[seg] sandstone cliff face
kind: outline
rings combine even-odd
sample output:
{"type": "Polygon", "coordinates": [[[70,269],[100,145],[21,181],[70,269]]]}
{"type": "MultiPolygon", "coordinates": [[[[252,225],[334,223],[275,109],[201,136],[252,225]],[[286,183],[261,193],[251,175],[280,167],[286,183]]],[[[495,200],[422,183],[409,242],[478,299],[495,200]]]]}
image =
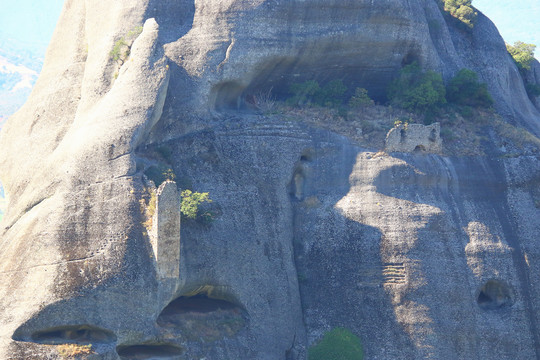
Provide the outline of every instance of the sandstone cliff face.
{"type": "Polygon", "coordinates": [[[492,23],[482,15],[471,35],[448,26],[434,1],[203,1],[117,1],[112,5],[68,0],[46,59],[44,70],[28,103],[11,118],[1,133],[0,178],[9,195],[9,206],[1,225],[0,267],[0,359],[57,359],[61,343],[93,344],[92,359],[305,359],[308,347],[334,326],[348,327],[363,340],[367,359],[539,358],[540,249],[535,243],[540,229],[539,200],[540,161],[534,156],[453,158],[437,155],[392,153],[383,156],[354,144],[348,137],[279,116],[261,116],[248,112],[248,96],[272,89],[276,97],[285,97],[289,83],[313,79],[322,83],[337,78],[352,86],[365,87],[380,100],[386,85],[404,64],[416,61],[449,77],[464,66],[478,72],[496,99],[498,110],[510,120],[540,135],[540,115],[528,99],[518,73],[492,23]],[[210,192],[215,219],[210,225],[184,220],[180,232],[173,210],[177,194],[169,186],[158,191],[158,209],[150,226],[145,218],[153,185],[142,175],[152,169],[172,168],[178,187],[210,192]],[[129,58],[121,65],[110,57],[116,41],[144,22],[143,31],[131,46],[129,58]]]}

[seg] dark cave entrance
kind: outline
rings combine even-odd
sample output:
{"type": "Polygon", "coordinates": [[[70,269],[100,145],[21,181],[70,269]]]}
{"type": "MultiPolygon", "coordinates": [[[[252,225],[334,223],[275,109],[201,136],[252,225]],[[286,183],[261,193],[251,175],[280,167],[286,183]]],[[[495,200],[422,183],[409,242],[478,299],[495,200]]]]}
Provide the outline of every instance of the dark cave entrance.
{"type": "MultiPolygon", "coordinates": [[[[99,343],[111,343],[116,341],[116,337],[111,331],[88,325],[74,325],[68,326],[56,327],[35,332],[31,336],[31,341],[33,342],[52,345],[68,343],[84,344],[99,343]]],[[[29,341],[25,339],[19,339],[14,335],[14,340],[29,341]]]]}
{"type": "Polygon", "coordinates": [[[173,301],[164,309],[159,317],[192,312],[201,313],[208,313],[220,310],[230,310],[236,308],[237,306],[225,300],[209,298],[205,295],[201,294],[189,297],[180,297],[173,301]]]}
{"type": "Polygon", "coordinates": [[[165,329],[174,337],[199,342],[202,338],[205,341],[213,341],[225,338],[230,338],[235,336],[248,325],[249,318],[246,311],[238,305],[223,299],[219,299],[210,297],[205,294],[198,294],[193,296],[182,296],[174,300],[165,307],[157,319],[157,325],[165,329]]]}
{"type": "Polygon", "coordinates": [[[479,307],[484,310],[495,310],[507,308],[511,307],[514,303],[514,295],[512,290],[510,286],[503,282],[498,280],[489,280],[481,287],[479,293],[477,297],[477,302],[479,307]]]}
{"type": "Polygon", "coordinates": [[[121,360],[141,360],[164,359],[170,360],[174,359],[178,359],[183,352],[182,348],[174,345],[156,344],[150,344],[146,345],[122,346],[117,348],[117,352],[121,360]]]}
{"type": "MultiPolygon", "coordinates": [[[[355,57],[338,47],[335,54],[343,53],[342,57],[329,56],[336,44],[328,43],[326,45],[328,52],[314,53],[310,56],[304,55],[296,57],[286,56],[277,56],[267,59],[256,65],[250,73],[236,80],[230,80],[214,85],[211,91],[210,104],[217,112],[237,111],[241,110],[245,111],[256,110],[260,107],[259,101],[265,102],[269,100],[284,102],[293,96],[291,92],[291,85],[304,83],[308,81],[316,81],[321,88],[333,81],[341,80],[348,90],[342,95],[344,104],[354,94],[357,88],[367,89],[370,98],[379,103],[387,103],[387,86],[397,75],[401,67],[399,61],[391,67],[375,67],[362,56],[355,57]]],[[[418,58],[413,52],[404,57],[405,62],[414,61],[418,58]]]]}

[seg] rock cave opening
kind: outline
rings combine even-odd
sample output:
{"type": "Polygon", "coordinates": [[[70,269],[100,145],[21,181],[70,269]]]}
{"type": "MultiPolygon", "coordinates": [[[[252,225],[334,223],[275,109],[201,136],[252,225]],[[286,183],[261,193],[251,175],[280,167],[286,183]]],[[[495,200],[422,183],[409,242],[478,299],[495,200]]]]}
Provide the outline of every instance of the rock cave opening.
{"type": "Polygon", "coordinates": [[[238,305],[223,299],[212,298],[204,294],[198,294],[193,296],[182,296],[174,300],[168,305],[164,309],[158,317],[157,321],[157,325],[173,333],[178,333],[192,341],[200,341],[202,334],[206,342],[234,336],[248,324],[248,316],[246,311],[238,305]]]}
{"type": "Polygon", "coordinates": [[[198,294],[198,295],[187,297],[182,296],[171,302],[162,312],[160,316],[165,316],[173,314],[193,312],[204,313],[208,313],[221,310],[230,310],[236,308],[236,305],[224,300],[218,299],[214,299],[202,294],[198,294]]]}
{"type": "Polygon", "coordinates": [[[245,106],[245,102],[243,94],[245,87],[241,83],[234,81],[226,81],[228,82],[221,83],[215,86],[211,91],[211,95],[214,100],[214,109],[217,111],[239,110],[245,106]]]}
{"type": "Polygon", "coordinates": [[[35,332],[28,338],[14,336],[14,340],[25,341],[29,341],[44,344],[49,344],[51,345],[69,343],[85,344],[98,343],[111,343],[116,341],[116,336],[111,331],[88,325],[82,325],[78,326],[70,326],[56,327],[35,332]]]}
{"type": "MultiPolygon", "coordinates": [[[[315,81],[321,88],[335,80],[341,80],[347,89],[342,96],[344,103],[352,96],[357,88],[367,89],[370,98],[379,103],[385,103],[387,99],[387,87],[400,70],[399,63],[391,68],[374,68],[361,56],[353,56],[349,52],[345,52],[339,57],[328,56],[335,44],[327,44],[327,52],[317,52],[310,55],[304,54],[294,57],[290,56],[274,57],[262,61],[258,64],[244,77],[233,80],[225,81],[214,86],[211,92],[210,103],[217,112],[242,110],[247,111],[267,108],[269,102],[284,102],[293,96],[291,89],[292,84],[300,84],[310,81],[315,81]]],[[[405,57],[403,61],[412,62],[417,60],[417,55],[411,54],[405,57]]]]}
{"type": "Polygon", "coordinates": [[[117,352],[121,360],[144,360],[159,359],[174,360],[179,359],[183,352],[183,349],[179,346],[167,344],[141,344],[143,345],[123,346],[117,347],[117,352]]]}
{"type": "Polygon", "coordinates": [[[420,153],[425,153],[426,151],[426,150],[425,146],[421,145],[417,145],[414,149],[413,152],[415,153],[422,154],[420,153]]]}
{"type": "Polygon", "coordinates": [[[514,293],[511,287],[507,284],[499,280],[488,280],[480,289],[477,298],[477,303],[480,308],[484,310],[495,310],[507,308],[511,307],[514,303],[514,293]]]}
{"type": "Polygon", "coordinates": [[[419,59],[420,61],[419,51],[411,51],[408,53],[402,58],[401,65],[403,67],[410,65],[416,62],[416,63],[420,63],[419,59]]]}

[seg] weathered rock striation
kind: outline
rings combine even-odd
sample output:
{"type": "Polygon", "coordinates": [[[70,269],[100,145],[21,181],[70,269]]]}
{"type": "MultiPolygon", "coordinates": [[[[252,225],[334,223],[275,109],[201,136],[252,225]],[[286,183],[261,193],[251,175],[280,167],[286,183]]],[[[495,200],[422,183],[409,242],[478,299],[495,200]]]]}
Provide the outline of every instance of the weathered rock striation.
{"type": "MultiPolygon", "coordinates": [[[[367,359],[540,359],[540,247],[536,244],[540,229],[540,161],[536,155],[458,157],[435,154],[396,152],[382,153],[372,148],[361,148],[346,136],[277,115],[261,116],[250,109],[249,98],[271,90],[277,98],[285,98],[291,82],[343,80],[350,88],[364,87],[378,100],[384,100],[386,86],[405,64],[415,61],[450,78],[462,67],[474,69],[488,86],[504,119],[540,135],[540,114],[528,98],[521,77],[493,24],[481,14],[472,32],[463,32],[444,17],[435,0],[313,0],[191,1],[142,0],[107,3],[67,0],[37,85],[26,105],[7,122],[0,136],[0,177],[10,200],[0,230],[0,359],[56,359],[61,344],[93,345],[88,359],[306,359],[307,349],[333,327],[346,327],[362,339],[367,359]],[[187,188],[211,193],[211,222],[179,221],[178,191],[187,188]],[[126,61],[115,61],[112,55],[116,42],[143,24],[142,32],[130,46],[126,61]],[[160,186],[150,174],[174,172],[176,179],[160,186]]],[[[434,142],[440,148],[438,130],[434,142]]]]}

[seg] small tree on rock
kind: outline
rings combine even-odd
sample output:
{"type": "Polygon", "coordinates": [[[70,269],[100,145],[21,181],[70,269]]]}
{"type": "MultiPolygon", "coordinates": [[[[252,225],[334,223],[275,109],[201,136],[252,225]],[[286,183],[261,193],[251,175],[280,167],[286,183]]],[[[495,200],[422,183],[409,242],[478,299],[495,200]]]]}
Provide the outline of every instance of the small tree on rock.
{"type": "Polygon", "coordinates": [[[181,214],[187,218],[192,220],[196,219],[199,211],[199,207],[202,203],[207,202],[209,203],[213,201],[209,197],[209,192],[201,193],[197,192],[193,192],[190,190],[184,190],[181,194],[182,199],[181,204],[181,214]]]}
{"type": "Polygon", "coordinates": [[[450,81],[447,88],[447,93],[448,101],[460,105],[487,107],[491,106],[493,104],[493,100],[487,89],[487,85],[484,83],[479,83],[477,74],[473,71],[468,69],[461,69],[450,81]]]}
{"type": "Polygon", "coordinates": [[[448,12],[451,16],[459,20],[469,28],[472,29],[478,14],[472,6],[472,0],[443,0],[444,7],[444,11],[448,12]]]}
{"type": "Polygon", "coordinates": [[[529,70],[531,67],[531,63],[534,59],[534,52],[537,46],[533,44],[529,44],[519,41],[515,41],[514,45],[506,44],[507,51],[508,51],[514,60],[520,71],[529,70]]]}
{"type": "Polygon", "coordinates": [[[432,71],[423,72],[419,65],[416,62],[406,66],[402,69],[398,78],[389,85],[388,94],[391,103],[406,110],[426,114],[432,114],[440,107],[446,103],[446,92],[441,75],[432,71]]]}

